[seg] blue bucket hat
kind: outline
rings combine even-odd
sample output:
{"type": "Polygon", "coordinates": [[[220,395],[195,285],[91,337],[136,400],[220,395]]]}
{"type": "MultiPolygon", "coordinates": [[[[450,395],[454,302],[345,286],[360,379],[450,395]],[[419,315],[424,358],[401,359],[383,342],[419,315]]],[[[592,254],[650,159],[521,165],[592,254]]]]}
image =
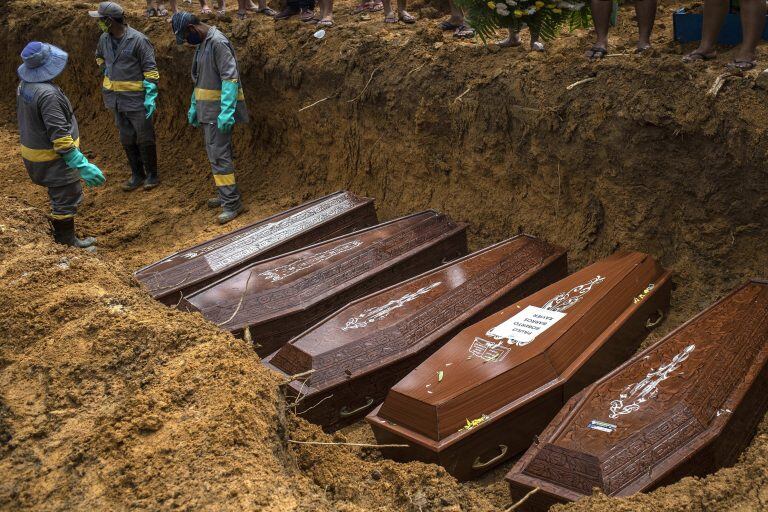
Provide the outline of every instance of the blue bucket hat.
{"type": "Polygon", "coordinates": [[[185,40],[184,34],[187,27],[192,23],[193,15],[188,12],[178,12],[173,14],[171,21],[172,30],[176,37],[176,41],[178,45],[184,44],[185,40]]]}
{"type": "Polygon", "coordinates": [[[64,69],[68,59],[68,53],[55,46],[45,43],[34,41],[26,45],[21,54],[23,64],[18,67],[17,71],[18,75],[24,82],[35,83],[50,81],[61,73],[64,69]]]}

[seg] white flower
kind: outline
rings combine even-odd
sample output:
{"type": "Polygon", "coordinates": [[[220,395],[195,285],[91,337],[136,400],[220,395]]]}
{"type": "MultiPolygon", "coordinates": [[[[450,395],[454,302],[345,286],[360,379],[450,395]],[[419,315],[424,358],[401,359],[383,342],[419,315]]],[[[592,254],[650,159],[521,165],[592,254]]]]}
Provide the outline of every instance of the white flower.
{"type": "Polygon", "coordinates": [[[577,3],[572,6],[572,10],[577,11],[578,11],[584,8],[585,7],[585,3],[577,3]]]}
{"type": "Polygon", "coordinates": [[[518,3],[514,0],[507,0],[507,2],[506,2],[509,7],[515,7],[517,4],[518,3]]]}
{"type": "Polygon", "coordinates": [[[497,13],[501,16],[507,16],[509,15],[509,11],[507,5],[503,3],[497,3],[496,5],[496,9],[497,13]]]}
{"type": "Polygon", "coordinates": [[[527,9],[526,10],[525,12],[530,15],[536,14],[537,10],[535,7],[531,7],[527,9]]]}

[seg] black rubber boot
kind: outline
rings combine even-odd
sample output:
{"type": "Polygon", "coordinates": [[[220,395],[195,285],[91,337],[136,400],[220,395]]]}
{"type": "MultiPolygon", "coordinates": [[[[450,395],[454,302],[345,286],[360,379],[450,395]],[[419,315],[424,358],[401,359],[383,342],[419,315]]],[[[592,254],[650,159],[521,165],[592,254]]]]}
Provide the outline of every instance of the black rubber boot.
{"type": "Polygon", "coordinates": [[[233,210],[226,209],[221,213],[217,217],[219,224],[225,224],[231,221],[237,217],[237,216],[245,211],[245,209],[242,205],[237,208],[233,210]]]}
{"type": "Polygon", "coordinates": [[[96,238],[92,237],[89,237],[82,239],[77,238],[75,234],[75,224],[74,217],[63,219],[51,219],[54,232],[54,239],[57,243],[85,249],[89,248],[96,249],[91,247],[96,243],[96,238]]]}
{"type": "Polygon", "coordinates": [[[206,203],[209,208],[218,208],[222,206],[222,200],[218,197],[214,197],[216,198],[209,198],[206,203]]]}
{"type": "Polygon", "coordinates": [[[159,185],[159,180],[157,170],[157,159],[156,144],[145,144],[139,146],[141,158],[146,175],[146,179],[143,186],[144,190],[149,190],[154,188],[159,185]]]}
{"type": "Polygon", "coordinates": [[[142,186],[146,178],[140,150],[138,145],[123,145],[131,170],[131,178],[122,185],[122,188],[125,192],[134,190],[142,186]]]}

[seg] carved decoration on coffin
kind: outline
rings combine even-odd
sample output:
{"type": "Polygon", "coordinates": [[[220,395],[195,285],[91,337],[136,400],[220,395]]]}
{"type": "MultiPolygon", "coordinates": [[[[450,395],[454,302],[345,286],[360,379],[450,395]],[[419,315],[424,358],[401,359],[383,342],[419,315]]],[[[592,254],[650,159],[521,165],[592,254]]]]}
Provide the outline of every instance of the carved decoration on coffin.
{"type": "MultiPolygon", "coordinates": [[[[446,232],[445,226],[453,227],[457,226],[445,216],[435,216],[370,245],[367,249],[362,250],[295,281],[288,286],[260,294],[256,294],[246,297],[243,303],[242,310],[247,312],[249,304],[258,303],[258,309],[272,311],[288,308],[302,301],[302,297],[311,297],[321,290],[330,289],[376,267],[380,262],[390,260],[446,232]]],[[[231,304],[226,307],[233,311],[238,306],[231,304]]]]}
{"type": "Polygon", "coordinates": [[[599,461],[594,457],[551,444],[547,444],[538,452],[536,456],[526,468],[526,474],[557,483],[575,491],[585,494],[591,494],[592,488],[601,486],[599,461]]]}
{"type": "Polygon", "coordinates": [[[195,265],[190,260],[202,254],[214,272],[233,262],[237,262],[246,257],[283,241],[300,232],[312,227],[353,208],[361,203],[344,194],[323,201],[280,220],[257,227],[253,230],[247,230],[237,235],[219,240],[206,246],[182,254],[178,257],[188,261],[164,272],[153,274],[152,279],[146,283],[150,290],[154,291],[165,286],[169,282],[173,282],[190,273],[190,265],[195,265]]]}
{"type": "Polygon", "coordinates": [[[317,254],[297,259],[287,264],[276,267],[263,272],[257,275],[272,282],[278,282],[300,271],[310,268],[339,254],[350,251],[360,246],[363,242],[358,240],[353,241],[342,244],[317,254]]]}
{"type": "Polygon", "coordinates": [[[419,289],[414,292],[408,293],[397,299],[394,299],[383,305],[367,309],[358,315],[349,319],[341,330],[346,331],[353,329],[363,328],[380,320],[389,316],[391,312],[402,307],[406,304],[429,292],[443,283],[437,282],[419,289]]]}
{"type": "Polygon", "coordinates": [[[598,275],[586,283],[579,285],[566,292],[557,295],[542,306],[543,309],[559,312],[563,312],[581,301],[585,295],[591,291],[594,286],[603,282],[605,277],[598,275]]]}
{"type": "Polygon", "coordinates": [[[678,354],[673,357],[671,361],[648,373],[644,379],[634,384],[630,384],[620,393],[619,398],[611,401],[610,408],[609,418],[615,419],[622,415],[630,414],[640,409],[641,405],[658,394],[658,388],[659,384],[667,379],[673,372],[677,370],[695,348],[693,344],[686,347],[678,354]]]}
{"type": "MultiPolygon", "coordinates": [[[[548,246],[540,242],[531,240],[526,246],[487,271],[473,277],[461,285],[438,297],[420,311],[394,326],[379,330],[362,339],[359,343],[342,346],[316,358],[313,365],[316,371],[309,379],[313,386],[332,381],[345,379],[344,369],[355,371],[370,365],[371,361],[382,360],[396,354],[401,353],[417,343],[436,329],[454,320],[531,268],[531,261],[539,262],[548,255],[548,246]]],[[[280,360],[279,364],[285,371],[296,373],[301,370],[292,367],[292,360],[280,360]]]]}

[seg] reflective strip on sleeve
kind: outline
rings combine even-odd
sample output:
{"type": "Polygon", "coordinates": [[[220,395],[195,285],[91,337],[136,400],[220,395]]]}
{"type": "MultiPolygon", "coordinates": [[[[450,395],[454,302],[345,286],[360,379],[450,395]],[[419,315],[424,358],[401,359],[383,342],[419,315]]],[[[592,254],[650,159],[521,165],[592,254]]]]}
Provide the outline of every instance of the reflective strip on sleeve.
{"type": "Polygon", "coordinates": [[[104,64],[105,62],[106,61],[102,58],[97,57],[96,60],[97,65],[100,66],[104,64]]]}
{"type": "Polygon", "coordinates": [[[214,175],[214,178],[216,186],[231,186],[235,185],[235,175],[233,172],[232,174],[218,175],[214,175]]]}
{"type": "Polygon", "coordinates": [[[156,70],[152,70],[144,72],[144,77],[147,79],[155,80],[159,80],[160,76],[158,71],[156,70]]]}
{"type": "Polygon", "coordinates": [[[104,89],[116,92],[126,92],[143,91],[144,87],[142,81],[111,81],[108,76],[104,76],[102,85],[104,89]]]}
{"type": "MultiPolygon", "coordinates": [[[[221,101],[221,90],[215,90],[207,89],[195,88],[195,99],[198,101],[221,101]]],[[[237,101],[243,101],[245,100],[242,88],[239,87],[237,101]]]]}
{"type": "Polygon", "coordinates": [[[51,213],[50,217],[55,220],[62,220],[74,217],[76,215],[74,214],[57,214],[51,213]]]}
{"type": "MultiPolygon", "coordinates": [[[[34,149],[21,145],[21,154],[22,158],[28,161],[37,163],[38,162],[46,162],[53,161],[61,157],[61,155],[57,153],[55,149],[34,149]]],[[[80,147],[80,139],[78,138],[73,143],[74,147],[80,147]]]]}
{"type": "Polygon", "coordinates": [[[75,142],[71,135],[69,135],[53,140],[53,147],[55,151],[65,151],[75,147],[75,142]]]}

